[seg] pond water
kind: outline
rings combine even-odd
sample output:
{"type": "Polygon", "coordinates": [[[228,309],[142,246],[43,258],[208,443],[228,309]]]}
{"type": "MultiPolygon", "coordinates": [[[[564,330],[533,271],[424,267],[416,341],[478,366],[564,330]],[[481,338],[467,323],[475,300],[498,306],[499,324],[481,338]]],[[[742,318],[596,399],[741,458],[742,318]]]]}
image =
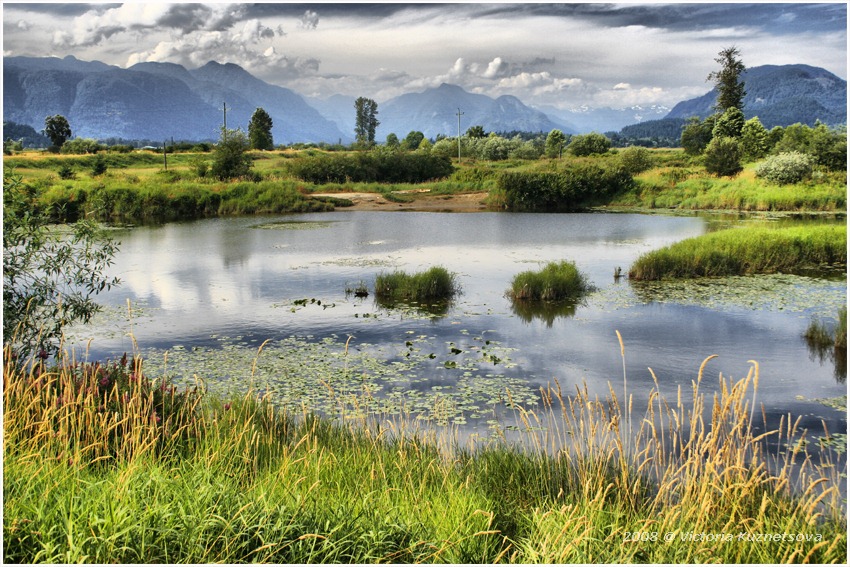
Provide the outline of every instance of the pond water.
{"type": "Polygon", "coordinates": [[[843,377],[831,360],[810,353],[802,336],[813,317],[832,322],[846,299],[846,280],[782,275],[708,280],[683,284],[641,285],[613,277],[617,266],[625,271],[641,253],[730,224],[747,221],[717,217],[616,214],[401,213],[340,211],[331,213],[207,220],[119,230],[121,246],[112,271],[123,283],[97,300],[108,307],[92,325],[74,329],[70,336],[80,357],[101,360],[137,350],[145,356],[150,374],[165,373],[188,382],[199,376],[211,389],[245,389],[249,383],[284,404],[330,412],[403,412],[431,423],[447,423],[482,433],[506,427],[506,389],[514,401],[533,407],[539,400],[539,387],[558,382],[565,393],[585,384],[591,393],[607,396],[609,382],[620,396],[623,385],[623,365],[616,330],[623,336],[628,389],[636,408],[644,408],[656,375],[661,392],[674,404],[679,387],[687,394],[704,358],[717,354],[706,366],[703,391],[717,390],[719,377],[745,378],[754,359],[760,366],[759,400],[771,422],[788,413],[804,416],[801,425],[822,434],[822,419],[832,433],[846,433],[846,413],[817,401],[847,394],[843,377]],[[397,269],[419,271],[439,264],[456,273],[463,292],[448,309],[436,314],[412,308],[387,308],[345,292],[363,281],[371,292],[376,274],[397,269]],[[536,315],[515,308],[505,294],[513,275],[561,259],[573,260],[598,289],[579,305],[536,315]]]}

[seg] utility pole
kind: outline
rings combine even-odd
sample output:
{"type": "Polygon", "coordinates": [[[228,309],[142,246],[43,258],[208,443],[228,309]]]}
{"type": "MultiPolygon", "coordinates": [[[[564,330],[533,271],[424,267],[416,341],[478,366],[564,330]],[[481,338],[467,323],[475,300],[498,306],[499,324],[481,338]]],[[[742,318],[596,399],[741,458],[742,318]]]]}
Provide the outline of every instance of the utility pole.
{"type": "Polygon", "coordinates": [[[164,166],[164,170],[167,171],[167,141],[164,140],[163,145],[163,152],[164,166]]]}
{"type": "Polygon", "coordinates": [[[227,130],[226,117],[227,110],[226,106],[226,102],[224,102],[223,105],[223,141],[226,142],[226,134],[227,130]]]}
{"type": "Polygon", "coordinates": [[[458,124],[458,133],[457,137],[458,143],[458,162],[460,165],[461,157],[461,147],[460,124],[460,117],[465,113],[462,113],[459,107],[457,112],[458,124]]]}

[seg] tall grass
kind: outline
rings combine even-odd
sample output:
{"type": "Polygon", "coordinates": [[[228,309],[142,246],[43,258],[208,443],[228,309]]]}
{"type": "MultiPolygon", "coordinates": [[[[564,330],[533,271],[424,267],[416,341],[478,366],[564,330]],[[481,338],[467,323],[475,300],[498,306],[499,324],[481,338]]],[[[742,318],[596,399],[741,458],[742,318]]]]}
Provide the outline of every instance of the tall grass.
{"type": "Polygon", "coordinates": [[[397,301],[420,302],[447,301],[452,299],[460,290],[456,275],[441,266],[435,266],[425,271],[411,274],[400,270],[377,274],[375,282],[375,293],[377,298],[382,301],[393,302],[397,301]]]}
{"type": "Polygon", "coordinates": [[[745,171],[733,178],[718,178],[707,175],[702,168],[663,167],[653,169],[636,176],[636,184],[627,192],[615,196],[609,204],[653,208],[663,208],[692,210],[711,209],[725,209],[747,211],[838,211],[846,210],[846,173],[822,173],[812,179],[795,184],[781,185],[756,178],[752,166],[748,166],[745,171]]]}
{"type": "Polygon", "coordinates": [[[538,301],[558,301],[568,299],[578,299],[593,288],[585,275],[579,271],[575,263],[567,261],[549,262],[539,271],[525,271],[514,276],[508,295],[515,300],[538,301]]]}
{"type": "Polygon", "coordinates": [[[653,389],[643,418],[627,427],[626,399],[592,397],[584,386],[567,396],[556,384],[540,391],[544,404],[537,412],[516,407],[517,417],[526,427],[525,451],[504,443],[462,446],[452,438],[415,429],[411,421],[350,419],[334,425],[329,419],[287,414],[250,391],[245,397],[192,399],[181,422],[192,430],[166,428],[152,419],[145,387],[124,390],[124,413],[97,410],[111,390],[96,389],[97,373],[83,380],[71,360],[49,370],[40,365],[21,367],[8,357],[4,366],[4,562],[75,563],[241,563],[375,563],[384,562],[479,563],[500,562],[681,563],[718,561],[728,563],[845,562],[847,537],[835,462],[816,463],[807,455],[797,423],[789,415],[776,430],[755,434],[755,399],[760,370],[754,362],[747,377],[737,382],[722,379],[717,395],[702,394],[704,363],[692,385],[689,403],[683,391],[670,403],[653,389]],[[133,449],[114,452],[97,449],[117,427],[133,449]],[[773,533],[789,534],[779,541],[745,541],[773,533]],[[695,534],[709,534],[713,539],[694,541],[695,534]],[[728,533],[734,541],[715,540],[728,533]]]}
{"type": "Polygon", "coordinates": [[[816,225],[812,226],[769,228],[742,227],[723,230],[684,240],[667,247],[644,254],[633,263],[629,271],[629,278],[636,280],[655,280],[669,278],[758,274],[762,273],[795,272],[824,265],[846,264],[847,234],[846,225],[816,225]]]}

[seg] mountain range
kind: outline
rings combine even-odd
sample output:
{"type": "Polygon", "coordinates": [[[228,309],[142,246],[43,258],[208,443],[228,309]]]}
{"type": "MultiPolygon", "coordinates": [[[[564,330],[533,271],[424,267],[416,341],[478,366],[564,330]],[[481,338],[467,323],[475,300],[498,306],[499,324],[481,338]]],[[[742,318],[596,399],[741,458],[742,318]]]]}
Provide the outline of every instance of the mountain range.
{"type": "MultiPolygon", "coordinates": [[[[847,82],[824,69],[805,65],[797,64],[780,66],[768,65],[751,68],[744,71],[741,76],[746,92],[743,111],[746,118],[758,117],[763,126],[769,129],[775,126],[784,126],[795,123],[814,125],[816,120],[832,125],[846,124],[847,82]]],[[[685,118],[698,115],[702,120],[715,112],[713,108],[718,92],[714,89],[700,97],[681,102],[670,111],[667,118],[685,118]]]]}
{"type": "MultiPolygon", "coordinates": [[[[274,143],[316,142],[349,143],[354,139],[354,98],[337,94],[326,99],[306,98],[287,88],[262,81],[235,64],[211,62],[194,70],[176,64],[147,62],[125,69],[96,61],[86,62],[69,56],[61,58],[8,57],[4,59],[3,120],[42,129],[45,117],[56,114],[65,115],[77,137],[161,140],[216,140],[224,119],[228,127],[245,129],[255,109],[261,107],[272,117],[274,143]]],[[[716,92],[676,104],[672,110],[659,106],[562,110],[554,107],[532,108],[513,96],[492,97],[468,92],[456,85],[445,84],[419,92],[404,94],[378,104],[377,140],[382,142],[391,131],[402,138],[410,131],[421,131],[428,137],[457,135],[459,111],[462,132],[472,125],[480,125],[488,132],[547,132],[556,128],[568,133],[616,131],[627,125],[666,118],[704,117],[712,113],[716,92]]],[[[846,123],[846,81],[825,70],[803,65],[754,67],[743,74],[746,85],[745,116],[757,115],[766,127],[796,123],[814,124],[816,119],[829,124],[846,123]]]]}

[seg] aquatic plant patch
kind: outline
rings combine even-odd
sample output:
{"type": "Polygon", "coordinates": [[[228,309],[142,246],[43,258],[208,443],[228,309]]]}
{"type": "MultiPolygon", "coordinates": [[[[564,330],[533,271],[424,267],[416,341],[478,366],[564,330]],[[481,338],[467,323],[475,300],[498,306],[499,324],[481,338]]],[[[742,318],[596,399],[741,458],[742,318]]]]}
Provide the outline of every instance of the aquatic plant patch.
{"type": "Polygon", "coordinates": [[[222,394],[243,393],[251,388],[266,396],[276,405],[292,410],[314,412],[348,419],[368,415],[392,415],[404,412],[418,419],[445,425],[450,423],[463,424],[470,420],[485,421],[505,410],[509,397],[516,403],[532,406],[539,402],[539,395],[523,378],[504,375],[498,370],[512,368],[511,349],[480,335],[471,336],[465,343],[439,344],[426,335],[408,335],[396,346],[377,346],[334,335],[320,339],[292,336],[276,341],[267,341],[260,349],[237,337],[215,337],[220,348],[176,347],[168,350],[144,349],[144,354],[150,365],[180,384],[195,384],[199,378],[208,390],[222,394]]]}
{"type": "Polygon", "coordinates": [[[789,274],[766,274],[754,276],[734,276],[655,281],[636,281],[608,287],[590,294],[587,298],[588,304],[599,309],[627,309],[637,304],[664,303],[701,306],[715,310],[743,309],[803,313],[815,317],[832,317],[847,301],[847,286],[841,281],[789,274]]]}
{"type": "Polygon", "coordinates": [[[277,222],[263,223],[251,226],[252,228],[270,230],[310,230],[329,227],[333,221],[279,221],[277,222]]]}

